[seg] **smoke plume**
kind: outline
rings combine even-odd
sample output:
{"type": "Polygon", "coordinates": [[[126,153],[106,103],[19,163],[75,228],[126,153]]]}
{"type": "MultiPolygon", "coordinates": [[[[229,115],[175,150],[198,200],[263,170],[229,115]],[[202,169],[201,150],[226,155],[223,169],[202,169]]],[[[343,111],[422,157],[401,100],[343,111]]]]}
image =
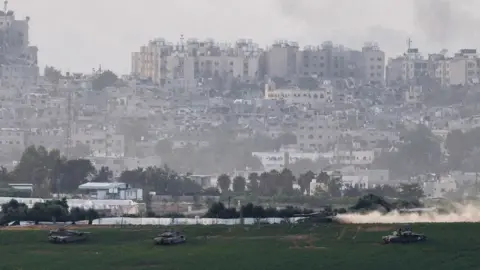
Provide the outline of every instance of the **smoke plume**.
{"type": "Polygon", "coordinates": [[[464,43],[473,38],[472,35],[476,35],[476,26],[480,21],[468,10],[475,6],[471,0],[460,1],[446,0],[415,0],[414,3],[414,17],[416,25],[426,38],[428,42],[433,42],[445,47],[453,44],[464,43]]]}
{"type": "Polygon", "coordinates": [[[395,211],[385,214],[376,211],[365,214],[342,214],[337,216],[337,220],[342,223],[363,224],[384,224],[407,223],[449,223],[472,222],[480,222],[480,207],[472,204],[468,204],[464,205],[460,204],[455,204],[451,212],[445,213],[436,212],[414,213],[400,213],[395,211]]]}

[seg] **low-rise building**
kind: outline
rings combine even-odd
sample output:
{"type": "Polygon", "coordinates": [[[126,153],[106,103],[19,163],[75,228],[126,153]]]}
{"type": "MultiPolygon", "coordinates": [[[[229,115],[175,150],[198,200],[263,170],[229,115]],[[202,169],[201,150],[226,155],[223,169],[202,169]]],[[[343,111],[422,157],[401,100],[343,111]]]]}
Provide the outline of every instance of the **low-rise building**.
{"type": "Polygon", "coordinates": [[[131,188],[128,184],[117,182],[109,182],[103,183],[93,182],[89,182],[78,186],[79,190],[87,192],[88,196],[93,199],[103,200],[107,199],[120,200],[143,200],[143,190],[138,188],[131,188]]]}

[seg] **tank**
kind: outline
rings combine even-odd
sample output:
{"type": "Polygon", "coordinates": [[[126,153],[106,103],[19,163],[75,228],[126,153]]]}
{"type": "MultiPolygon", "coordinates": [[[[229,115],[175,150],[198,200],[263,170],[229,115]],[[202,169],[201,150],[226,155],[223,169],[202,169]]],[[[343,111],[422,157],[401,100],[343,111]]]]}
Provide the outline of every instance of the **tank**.
{"type": "Polygon", "coordinates": [[[58,229],[50,231],[48,237],[49,242],[54,243],[64,243],[62,244],[71,243],[84,241],[89,238],[90,233],[88,232],[84,232],[71,230],[67,230],[63,228],[58,229]]]}
{"type": "Polygon", "coordinates": [[[405,243],[403,244],[409,243],[422,242],[427,240],[427,237],[423,234],[416,233],[412,232],[410,228],[408,227],[404,229],[399,229],[395,231],[390,235],[384,236],[382,238],[384,244],[397,243],[405,243]]]}
{"type": "Polygon", "coordinates": [[[178,232],[165,232],[161,234],[154,238],[154,244],[157,245],[170,245],[181,244],[186,242],[186,236],[178,232]]]}

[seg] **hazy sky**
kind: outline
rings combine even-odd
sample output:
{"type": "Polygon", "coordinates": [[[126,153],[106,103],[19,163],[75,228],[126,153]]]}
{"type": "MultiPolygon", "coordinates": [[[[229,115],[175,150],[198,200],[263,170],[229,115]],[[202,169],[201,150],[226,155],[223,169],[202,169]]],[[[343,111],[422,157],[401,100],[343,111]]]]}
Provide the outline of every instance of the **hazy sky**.
{"type": "Polygon", "coordinates": [[[288,39],[298,41],[300,45],[315,44],[328,40],[353,48],[359,48],[364,41],[375,40],[391,56],[402,52],[406,46],[406,39],[411,36],[415,46],[419,46],[423,51],[435,51],[445,47],[452,51],[462,47],[475,48],[480,47],[480,36],[477,29],[480,21],[470,10],[480,9],[480,1],[471,0],[242,0],[65,0],[10,0],[9,8],[15,11],[18,19],[30,16],[30,43],[39,47],[39,60],[42,67],[47,64],[58,67],[65,71],[75,71],[88,72],[101,64],[105,68],[124,74],[130,72],[130,53],[153,38],[162,37],[172,41],[178,40],[180,36],[201,38],[212,37],[219,41],[233,41],[238,38],[250,38],[264,46],[277,39],[288,39]]]}

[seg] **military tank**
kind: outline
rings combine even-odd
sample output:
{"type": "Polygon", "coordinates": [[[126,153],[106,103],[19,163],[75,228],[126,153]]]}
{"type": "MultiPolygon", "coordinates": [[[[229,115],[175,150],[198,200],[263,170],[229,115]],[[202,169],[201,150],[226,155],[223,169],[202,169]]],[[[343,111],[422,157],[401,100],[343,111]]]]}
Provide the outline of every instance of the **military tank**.
{"type": "Polygon", "coordinates": [[[154,238],[154,244],[157,245],[170,245],[181,244],[186,242],[186,236],[178,232],[174,231],[175,232],[165,232],[161,234],[154,238]]]}
{"type": "Polygon", "coordinates": [[[69,243],[85,241],[88,237],[90,233],[88,232],[84,232],[72,230],[67,230],[64,228],[58,228],[60,229],[50,231],[48,237],[48,241],[52,243],[69,243]]]}
{"type": "Polygon", "coordinates": [[[409,243],[422,242],[427,240],[427,237],[423,234],[416,233],[412,232],[410,228],[408,227],[404,229],[399,229],[395,231],[390,235],[384,236],[382,238],[384,244],[397,243],[401,243],[405,244],[409,243]]]}

